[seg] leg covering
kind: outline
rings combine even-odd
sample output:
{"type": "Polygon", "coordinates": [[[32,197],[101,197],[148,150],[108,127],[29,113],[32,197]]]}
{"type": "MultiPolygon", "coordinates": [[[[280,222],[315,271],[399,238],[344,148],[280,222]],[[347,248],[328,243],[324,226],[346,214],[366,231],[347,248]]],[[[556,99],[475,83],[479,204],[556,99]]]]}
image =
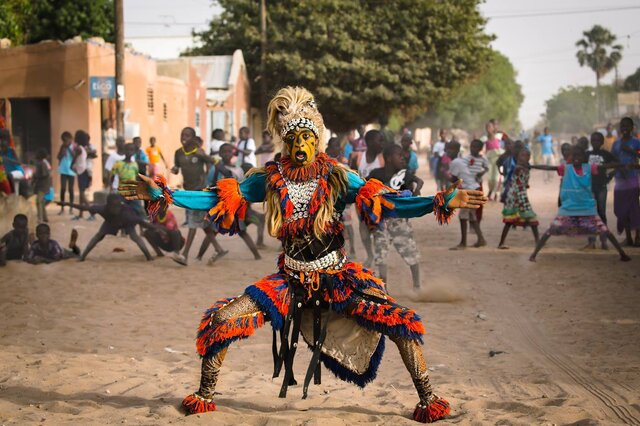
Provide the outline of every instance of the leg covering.
{"type": "Polygon", "coordinates": [[[204,357],[202,361],[200,387],[197,392],[184,398],[182,405],[188,414],[192,414],[215,411],[217,407],[213,401],[213,399],[220,369],[228,348],[224,348],[219,352],[212,356],[204,357]]]}
{"type": "Polygon", "coordinates": [[[450,413],[449,403],[433,394],[429,379],[427,367],[419,343],[413,340],[406,339],[395,337],[390,337],[393,342],[396,343],[403,361],[412,378],[414,385],[416,388],[420,401],[414,410],[413,419],[423,423],[429,423],[443,418],[450,413]]]}
{"type": "MultiPolygon", "coordinates": [[[[228,348],[226,344],[217,350],[208,353],[203,347],[204,355],[202,359],[200,386],[198,391],[185,397],[182,404],[187,414],[192,414],[215,411],[216,407],[213,398],[220,370],[228,348]]],[[[217,334],[225,338],[225,333],[229,335],[229,343],[237,338],[232,330],[235,322],[245,317],[252,317],[260,311],[256,304],[247,296],[243,295],[217,310],[211,312],[208,322],[214,334],[210,338],[215,340],[217,334]]]]}

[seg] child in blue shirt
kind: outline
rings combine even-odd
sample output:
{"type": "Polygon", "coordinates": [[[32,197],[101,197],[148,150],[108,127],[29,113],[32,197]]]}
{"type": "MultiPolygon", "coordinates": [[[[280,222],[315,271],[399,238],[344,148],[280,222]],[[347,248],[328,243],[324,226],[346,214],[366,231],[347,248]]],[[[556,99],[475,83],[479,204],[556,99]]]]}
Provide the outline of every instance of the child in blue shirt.
{"type": "Polygon", "coordinates": [[[535,262],[537,254],[544,246],[551,235],[567,235],[571,236],[590,235],[605,235],[617,250],[621,261],[629,261],[630,259],[597,213],[596,204],[592,191],[592,176],[599,173],[608,168],[616,168],[621,166],[613,164],[607,164],[599,166],[595,164],[588,164],[584,149],[579,146],[573,146],[571,153],[571,162],[557,166],[530,166],[534,168],[544,170],[555,170],[562,178],[562,182],[560,195],[561,205],[558,210],[558,214],[540,240],[537,245],[529,260],[535,262]]]}

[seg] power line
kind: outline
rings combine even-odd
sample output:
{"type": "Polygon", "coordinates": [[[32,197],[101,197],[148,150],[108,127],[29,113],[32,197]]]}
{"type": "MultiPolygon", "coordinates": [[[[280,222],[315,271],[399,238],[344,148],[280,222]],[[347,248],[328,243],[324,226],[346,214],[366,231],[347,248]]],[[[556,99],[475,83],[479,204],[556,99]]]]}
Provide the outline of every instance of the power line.
{"type": "Polygon", "coordinates": [[[173,22],[169,21],[165,22],[161,22],[139,21],[128,21],[124,23],[127,25],[150,26],[163,26],[167,27],[176,26],[195,26],[208,25],[208,22],[173,22]]]}
{"type": "Polygon", "coordinates": [[[603,12],[608,12],[640,9],[640,6],[623,6],[619,7],[613,7],[593,9],[586,9],[570,10],[550,12],[530,12],[514,14],[487,16],[488,19],[504,19],[517,18],[540,17],[548,16],[571,15],[594,13],[603,12]]]}

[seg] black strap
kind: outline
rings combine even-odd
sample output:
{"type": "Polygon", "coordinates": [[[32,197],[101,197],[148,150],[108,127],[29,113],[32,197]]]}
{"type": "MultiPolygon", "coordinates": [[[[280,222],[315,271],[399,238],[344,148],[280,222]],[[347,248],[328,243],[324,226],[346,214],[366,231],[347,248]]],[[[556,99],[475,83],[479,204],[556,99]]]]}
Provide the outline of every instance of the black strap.
{"type": "MultiPolygon", "coordinates": [[[[327,319],[322,326],[322,329],[317,339],[315,339],[315,327],[314,330],[314,349],[312,358],[308,367],[303,386],[303,395],[302,399],[307,399],[307,393],[310,381],[314,374],[319,372],[320,366],[319,362],[322,348],[327,332],[327,327],[331,314],[333,291],[333,277],[329,275],[323,275],[323,279],[329,295],[329,306],[327,319]]],[[[319,373],[317,378],[318,382],[315,384],[319,384],[319,373]]],[[[318,322],[318,329],[320,325],[318,322]]]]}
{"type": "MultiPolygon", "coordinates": [[[[279,376],[283,363],[287,356],[289,349],[288,339],[290,327],[295,307],[294,308],[293,286],[290,281],[288,284],[288,290],[289,304],[287,313],[280,335],[281,344],[280,347],[280,353],[274,359],[274,370],[273,379],[279,376]]],[[[274,341],[272,345],[272,350],[276,345],[274,333],[274,341]]]]}
{"type": "MultiPolygon", "coordinates": [[[[321,293],[322,292],[318,291],[314,293],[312,301],[313,303],[313,348],[315,351],[315,348],[320,339],[321,331],[322,318],[321,313],[321,293]]],[[[321,367],[319,363],[318,363],[315,370],[314,377],[314,384],[318,385],[321,384],[321,367]]]]}
{"type": "Polygon", "coordinates": [[[293,375],[293,364],[299,336],[302,317],[304,297],[304,290],[300,287],[296,287],[293,302],[289,307],[293,306],[293,329],[292,329],[290,346],[285,361],[285,374],[279,397],[281,398],[285,398],[287,393],[287,389],[290,384],[295,384],[291,382],[295,382],[293,375]]]}

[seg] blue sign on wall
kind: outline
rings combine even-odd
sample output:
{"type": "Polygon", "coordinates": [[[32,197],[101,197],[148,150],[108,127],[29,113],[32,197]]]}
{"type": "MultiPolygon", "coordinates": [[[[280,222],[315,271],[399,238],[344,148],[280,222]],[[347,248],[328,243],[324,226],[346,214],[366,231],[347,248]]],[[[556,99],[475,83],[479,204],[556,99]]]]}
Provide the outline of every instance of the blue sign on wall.
{"type": "Polygon", "coordinates": [[[95,98],[110,99],[115,98],[116,86],[115,77],[95,77],[91,76],[90,79],[90,97],[95,98]]]}

